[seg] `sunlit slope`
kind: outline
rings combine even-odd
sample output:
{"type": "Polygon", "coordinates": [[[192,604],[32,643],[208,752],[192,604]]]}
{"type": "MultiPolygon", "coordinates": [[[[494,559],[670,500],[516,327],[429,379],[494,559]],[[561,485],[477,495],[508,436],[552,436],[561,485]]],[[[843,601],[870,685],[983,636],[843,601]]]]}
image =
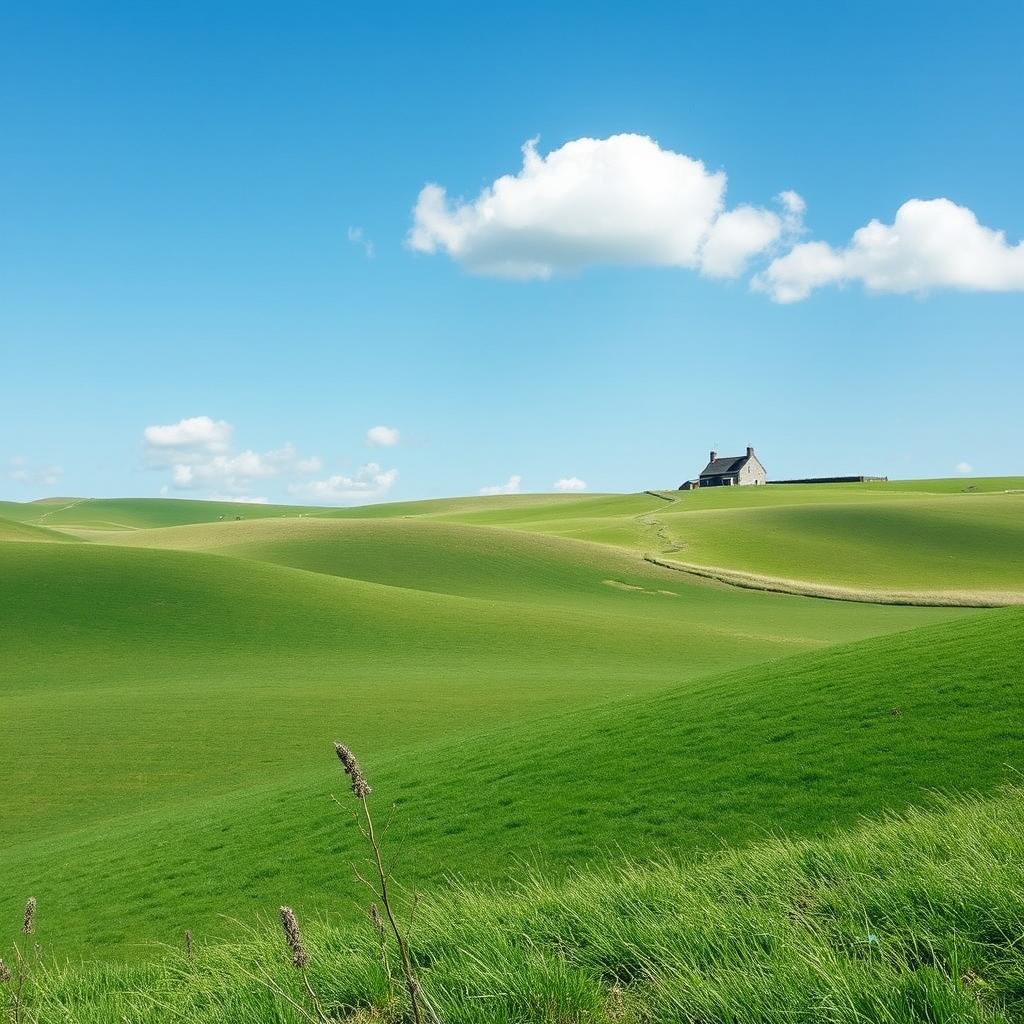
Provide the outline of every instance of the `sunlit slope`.
{"type": "Polygon", "coordinates": [[[21,504],[15,503],[0,503],[0,516],[38,525],[60,528],[71,527],[101,530],[129,530],[226,520],[264,518],[303,514],[321,514],[326,510],[282,505],[245,504],[233,502],[202,501],[162,498],[151,499],[139,498],[111,499],[70,498],[21,504]]]}
{"type": "MultiPolygon", "coordinates": [[[[0,789],[0,811],[12,835],[32,833],[136,809],[147,801],[176,800],[210,787],[223,788],[308,765],[324,721],[343,723],[354,739],[390,747],[556,708],[589,705],[627,692],[640,694],[713,672],[843,641],[950,619],[954,611],[847,605],[751,593],[697,583],[609,552],[603,565],[596,547],[582,566],[531,550],[515,564],[517,602],[501,601],[510,574],[467,549],[434,542],[420,557],[436,556],[414,573],[407,559],[363,538],[379,556],[378,577],[405,570],[407,586],[398,587],[217,555],[96,545],[0,544],[0,658],[5,667],[0,753],[6,786],[0,789]],[[447,578],[453,594],[425,589],[437,577],[447,578]],[[460,579],[452,560],[467,566],[460,579]]],[[[358,558],[365,569],[373,558],[364,551],[358,558]]]]}
{"type": "Polygon", "coordinates": [[[927,590],[1024,590],[1024,494],[986,495],[979,494],[881,504],[815,505],[692,512],[672,509],[658,516],[674,546],[675,556],[685,561],[743,571],[826,583],[927,590]]]}
{"type": "MultiPolygon", "coordinates": [[[[152,815],[99,824],[67,836],[14,845],[7,851],[1,919],[16,920],[17,896],[30,890],[45,901],[58,946],[66,949],[152,937],[173,940],[184,926],[219,935],[225,927],[217,915],[242,915],[290,901],[306,912],[355,916],[361,895],[348,866],[362,855],[353,823],[328,797],[346,788],[329,745],[334,737],[351,740],[363,758],[380,808],[397,801],[400,814],[390,836],[396,875],[409,885],[431,889],[453,872],[469,879],[503,878],[523,859],[535,860],[548,878],[568,867],[624,853],[640,857],[747,842],[779,830],[791,835],[822,834],[859,816],[928,799],[928,789],[983,790],[1011,778],[1024,760],[1024,610],[985,612],[936,626],[754,667],[586,709],[554,711],[543,720],[509,717],[483,734],[437,738],[429,730],[400,752],[389,748],[390,737],[326,706],[307,726],[300,767],[290,773],[268,770],[246,790],[155,809],[152,815]]],[[[164,726],[158,751],[164,771],[180,760],[182,740],[177,729],[164,726]]],[[[273,760],[273,750],[254,732],[244,749],[260,764],[273,760]]],[[[233,741],[230,722],[224,737],[206,747],[208,758],[233,741]]],[[[274,731],[289,743],[287,723],[277,719],[274,731]]]]}
{"type": "MultiPolygon", "coordinates": [[[[693,585],[674,574],[645,565],[635,552],[537,534],[440,521],[427,517],[391,518],[300,518],[222,522],[112,534],[81,530],[81,535],[98,542],[127,546],[213,552],[396,586],[499,600],[553,600],[561,602],[610,602],[620,609],[650,613],[667,602],[623,598],[623,589],[632,586],[651,595],[664,597],[693,596],[693,585]]],[[[703,601],[709,598],[705,591],[698,591],[703,601]]]]}
{"type": "Polygon", "coordinates": [[[15,541],[44,542],[61,542],[76,541],[76,538],[58,531],[8,519],[0,518],[0,542],[15,541]]]}
{"type": "Polygon", "coordinates": [[[717,488],[664,495],[664,500],[647,495],[609,496],[570,503],[511,503],[491,508],[455,505],[429,514],[431,519],[494,526],[593,541],[668,556],[684,562],[773,577],[855,587],[917,591],[1024,592],[1024,491],[1020,477],[972,481],[915,481],[880,484],[717,488]]]}
{"type": "Polygon", "coordinates": [[[889,628],[889,613],[867,608],[857,612],[827,608],[810,601],[793,602],[695,581],[692,577],[646,564],[635,551],[552,536],[435,521],[403,518],[372,520],[298,519],[216,523],[114,534],[84,533],[96,542],[212,552],[395,586],[490,600],[549,604],[683,623],[690,622],[732,633],[809,639],[849,639],[889,628]],[[819,628],[826,620],[829,624],[825,634],[819,628]]]}
{"type": "Polygon", "coordinates": [[[0,517],[40,525],[109,531],[146,529],[180,525],[279,518],[315,517],[396,518],[413,516],[420,518],[476,517],[507,518],[530,518],[536,512],[543,517],[558,516],[579,505],[589,519],[608,513],[621,514],[645,509],[658,502],[649,495],[610,495],[540,494],[427,500],[345,508],[160,498],[62,498],[28,503],[0,502],[0,517]]]}

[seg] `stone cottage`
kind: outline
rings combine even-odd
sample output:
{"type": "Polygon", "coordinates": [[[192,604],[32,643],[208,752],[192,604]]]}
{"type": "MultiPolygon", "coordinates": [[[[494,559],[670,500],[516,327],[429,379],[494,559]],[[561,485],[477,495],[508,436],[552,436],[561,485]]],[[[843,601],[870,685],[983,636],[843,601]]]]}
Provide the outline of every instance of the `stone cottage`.
{"type": "Polygon", "coordinates": [[[691,489],[695,487],[763,485],[767,482],[766,470],[756,456],[752,447],[747,447],[745,456],[721,456],[712,449],[708,465],[702,470],[698,481],[688,481],[682,485],[680,489],[691,489]]]}

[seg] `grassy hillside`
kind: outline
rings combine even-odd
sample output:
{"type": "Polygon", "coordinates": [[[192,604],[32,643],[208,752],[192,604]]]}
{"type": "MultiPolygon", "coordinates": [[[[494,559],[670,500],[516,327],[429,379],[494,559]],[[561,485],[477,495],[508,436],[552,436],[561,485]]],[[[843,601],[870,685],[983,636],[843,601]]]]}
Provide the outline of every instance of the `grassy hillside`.
{"type": "Polygon", "coordinates": [[[54,530],[17,521],[0,518],[0,542],[17,541],[42,542],[60,542],[77,541],[75,537],[54,530]]]}
{"type": "Polygon", "coordinates": [[[928,501],[741,509],[709,512],[669,511],[660,517],[682,560],[755,573],[831,583],[916,590],[1024,590],[1024,496],[1020,495],[966,495],[928,501]]]}
{"type": "MultiPolygon", "coordinates": [[[[1008,1024],[1024,1015],[1021,891],[1024,887],[1024,796],[1010,789],[992,800],[949,803],[934,811],[890,818],[820,842],[772,842],[695,862],[670,859],[652,867],[623,866],[555,881],[533,876],[512,890],[458,889],[432,896],[418,909],[413,951],[420,985],[441,1020],[455,1024],[525,1021],[541,1024],[676,1021],[710,1023],[810,1021],[832,1024],[1008,1024]]],[[[226,945],[198,943],[192,956],[164,949],[153,964],[130,967],[45,967],[36,974],[28,1005],[39,1024],[101,1024],[120,1019],[142,1024],[298,1024],[319,1019],[277,928],[269,922],[226,945]]],[[[391,1022],[407,1020],[368,923],[338,929],[304,918],[309,984],[330,1019],[391,1022]]]]}
{"type": "Polygon", "coordinates": [[[13,835],[37,832],[136,808],[147,801],[202,792],[310,764],[320,744],[314,733],[328,715],[355,731],[353,741],[372,738],[386,725],[391,746],[462,732],[514,717],[656,690],[696,677],[829,644],[950,618],[952,611],[860,607],[743,593],[730,588],[705,586],[595,547],[577,564],[546,539],[514,538],[507,550],[512,569],[476,557],[475,548],[426,541],[418,571],[358,530],[365,560],[381,559],[377,576],[405,570],[409,586],[399,587],[208,554],[102,546],[0,544],[0,611],[5,625],[0,644],[7,672],[0,750],[8,785],[0,801],[13,835]],[[150,761],[171,733],[175,763],[150,761]],[[73,780],[58,771],[68,755],[81,759],[73,780]],[[437,579],[450,579],[451,593],[431,591],[431,564],[437,579]],[[19,743],[32,735],[33,757],[26,759],[19,743]],[[263,748],[257,760],[245,755],[252,741],[263,748]],[[504,596],[516,592],[514,611],[504,596]]]}
{"type": "Polygon", "coordinates": [[[1024,477],[830,485],[791,485],[631,495],[518,495],[397,503],[351,509],[326,509],[158,499],[71,499],[0,508],[0,516],[33,524],[85,532],[86,539],[116,538],[126,531],[195,524],[267,521],[277,524],[314,518],[478,525],[592,541],[625,549],[673,555],[684,562],[760,575],[843,586],[910,591],[1020,591],[1024,577],[1024,477]]]}
{"type": "Polygon", "coordinates": [[[781,487],[687,494],[502,496],[336,510],[194,502],[66,499],[0,508],[0,649],[4,712],[0,717],[1,919],[14,923],[24,894],[42,899],[57,951],[137,958],[148,939],[172,939],[185,927],[224,936],[224,913],[244,918],[282,902],[352,918],[357,892],[337,878],[355,855],[353,837],[328,796],[339,784],[328,741],[342,737],[365,756],[383,805],[396,801],[404,844],[395,853],[400,876],[429,892],[442,889],[451,873],[476,881],[503,879],[526,857],[551,878],[625,852],[639,858],[749,844],[773,828],[794,836],[825,835],[864,814],[926,798],[930,786],[991,789],[1024,759],[1018,679],[1024,675],[1024,610],[991,612],[830,602],[736,589],[647,564],[640,552],[688,545],[680,557],[738,560],[781,575],[924,587],[1021,587],[1019,496],[1008,480],[971,494],[942,482],[862,487],[781,487]]]}
{"type": "Polygon", "coordinates": [[[264,518],[313,513],[324,511],[295,506],[252,504],[218,501],[201,501],[162,498],[152,499],[109,499],[65,498],[26,503],[0,503],[0,516],[32,524],[55,527],[69,526],[102,530],[128,530],[225,520],[264,518]]]}
{"type": "Polygon", "coordinates": [[[715,488],[692,492],[662,492],[661,499],[652,495],[536,498],[518,504],[507,497],[490,506],[487,499],[407,505],[392,513],[389,506],[347,512],[347,516],[394,514],[543,533],[673,555],[682,561],[754,574],[857,587],[919,591],[1024,591],[1024,477],[968,480],[899,481],[867,484],[770,486],[763,488],[715,488]]]}
{"type": "MultiPolygon", "coordinates": [[[[686,684],[670,692],[531,719],[520,716],[458,737],[439,728],[396,751],[385,721],[325,702],[305,713],[301,738],[288,734],[296,723],[278,714],[258,739],[266,705],[247,710],[240,736],[223,716],[210,726],[203,756],[249,778],[245,789],[154,806],[149,812],[19,844],[6,856],[10,896],[0,907],[13,921],[15,896],[31,890],[46,901],[62,950],[97,941],[108,949],[148,937],[169,939],[185,926],[222,935],[219,914],[246,916],[257,909],[291,901],[307,912],[351,913],[359,889],[338,882],[336,862],[348,865],[358,858],[354,833],[328,797],[340,785],[328,743],[335,735],[357,739],[383,807],[397,801],[402,842],[395,858],[402,879],[432,890],[452,872],[474,879],[503,877],[523,858],[536,860],[549,875],[623,851],[640,857],[747,842],[775,829],[794,835],[820,834],[860,815],[926,798],[929,787],[987,788],[1005,780],[1024,759],[1020,679],[1024,612],[1007,610],[686,684]],[[279,743],[302,748],[291,768],[275,764],[279,743]]],[[[182,772],[180,726],[162,707],[165,728],[149,740],[163,772],[182,772]]]]}

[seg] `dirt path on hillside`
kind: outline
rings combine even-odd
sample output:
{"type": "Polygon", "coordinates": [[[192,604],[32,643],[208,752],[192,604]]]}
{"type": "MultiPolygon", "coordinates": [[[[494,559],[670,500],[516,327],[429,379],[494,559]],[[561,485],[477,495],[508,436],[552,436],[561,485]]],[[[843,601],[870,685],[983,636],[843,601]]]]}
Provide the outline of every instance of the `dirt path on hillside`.
{"type": "Polygon", "coordinates": [[[832,600],[879,604],[942,607],[1004,607],[1024,604],[1024,592],[955,590],[951,591],[902,591],[859,588],[772,577],[683,562],[651,555],[643,555],[645,561],[666,568],[717,581],[740,588],[832,600]]]}

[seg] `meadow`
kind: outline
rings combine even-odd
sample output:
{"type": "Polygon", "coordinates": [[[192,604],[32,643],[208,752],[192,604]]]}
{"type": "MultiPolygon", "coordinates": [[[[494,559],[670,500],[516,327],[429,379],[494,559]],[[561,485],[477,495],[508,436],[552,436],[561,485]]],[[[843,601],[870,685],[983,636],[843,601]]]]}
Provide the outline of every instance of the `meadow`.
{"type": "MultiPolygon", "coordinates": [[[[963,907],[937,917],[926,936],[947,950],[923,966],[904,962],[926,933],[888,904],[900,942],[877,963],[821,935],[815,909],[797,923],[779,912],[806,857],[870,865],[865,878],[833,873],[850,903],[888,899],[895,871],[870,859],[871,835],[923,865],[951,821],[967,838],[947,850],[950,864],[985,857],[991,821],[1009,822],[1021,802],[1012,785],[1024,753],[1021,692],[1024,608],[921,607],[838,601],[743,589],[646,562],[644,554],[789,579],[918,592],[1018,593],[1024,586],[1024,480],[1004,479],[607,495],[527,495],[401,503],[346,510],[161,500],[62,499],[0,508],[0,662],[3,666],[0,940],[15,940],[25,897],[38,897],[50,967],[47,999],[71,992],[82,1010],[55,1001],[38,1019],[79,1020],[151,1020],[303,1020],[294,1007],[266,1010],[266,988],[229,971],[231,960],[275,963],[277,937],[261,917],[288,903],[311,925],[323,952],[313,969],[333,1005],[401,1016],[401,1006],[384,991],[352,865],[363,858],[359,833],[330,796],[346,792],[330,743],[339,738],[361,753],[382,815],[394,806],[388,861],[405,889],[423,894],[415,936],[447,1020],[731,1020],[741,997],[762,1008],[744,1019],[872,1020],[867,1000],[907,983],[903,1019],[997,1020],[1019,995],[1002,974],[968,1017],[953,959],[967,955],[942,929],[964,929],[963,907]],[[760,872],[771,878],[762,917],[745,918],[738,896],[716,908],[708,893],[760,872]],[[196,974],[179,1018],[146,1015],[135,990],[181,985],[182,970],[196,974]],[[617,973],[595,951],[629,935],[632,966],[617,973]],[[178,944],[188,928],[203,953],[184,967],[159,944],[178,944]],[[717,915],[731,942],[693,953],[717,915]],[[784,929],[798,928],[808,956],[782,955],[784,929]],[[579,923],[586,905],[600,906],[590,927],[579,923]],[[927,1016],[928,999],[953,1016],[927,1016]],[[626,908],[653,901],[634,922],[626,908]],[[973,796],[951,804],[938,791],[973,796]]],[[[975,875],[974,900],[996,900],[996,881],[975,875]]],[[[1006,849],[1024,840],[1010,827],[1006,849]]]]}

